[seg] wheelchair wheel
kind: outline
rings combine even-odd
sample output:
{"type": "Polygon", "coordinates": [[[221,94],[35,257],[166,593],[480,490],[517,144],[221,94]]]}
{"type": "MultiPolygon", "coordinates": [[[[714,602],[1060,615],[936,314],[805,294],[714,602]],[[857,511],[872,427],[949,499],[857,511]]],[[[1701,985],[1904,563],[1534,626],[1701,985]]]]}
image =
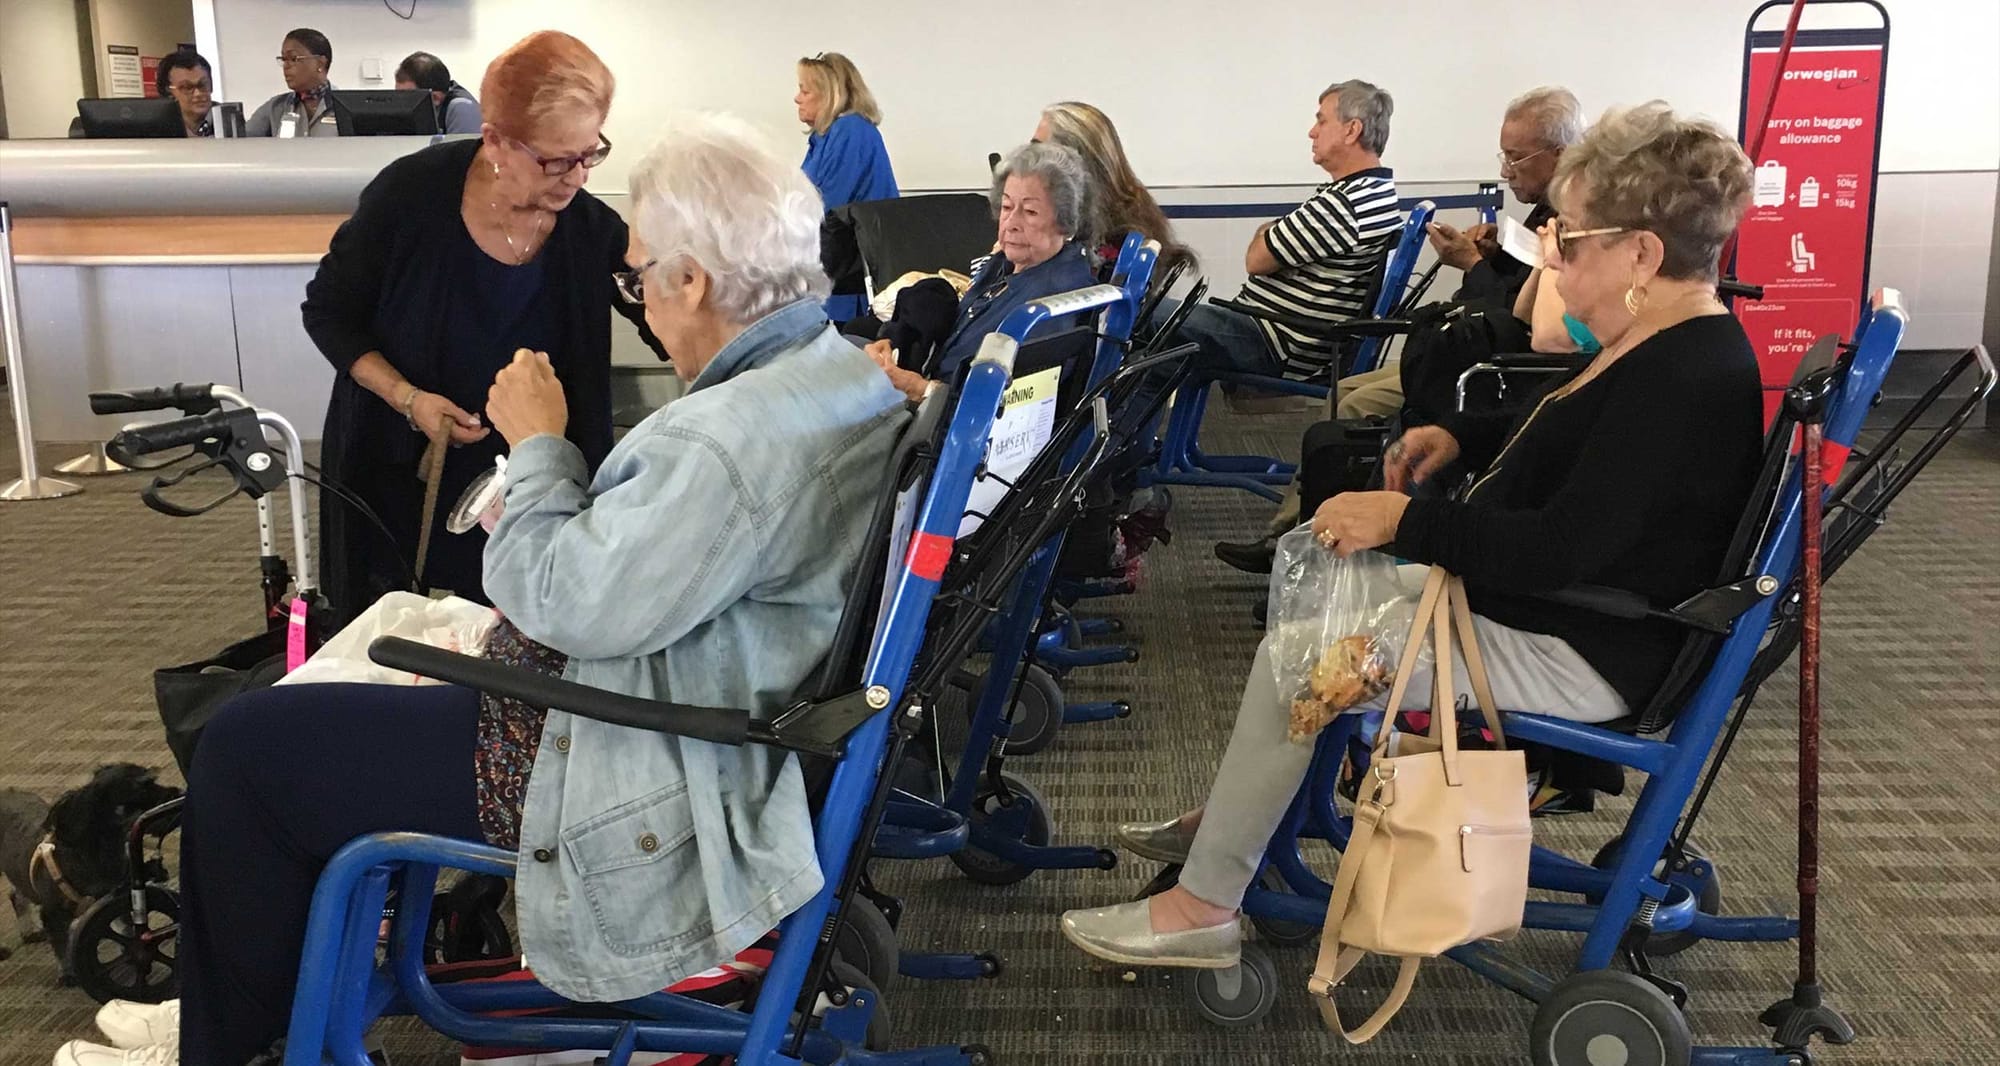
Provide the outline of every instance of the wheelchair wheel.
{"type": "Polygon", "coordinates": [[[865,991],[872,996],[875,1004],[868,1022],[863,1046],[869,1051],[885,1051],[890,1047],[893,1037],[893,1028],[888,1006],[877,985],[861,970],[839,957],[831,963],[831,973],[834,981],[852,991],[865,991]]]}
{"type": "Polygon", "coordinates": [[[426,959],[436,964],[509,958],[515,954],[515,947],[500,908],[508,890],[508,880],[499,877],[470,876],[448,889],[434,894],[426,943],[426,959]]]}
{"type": "Polygon", "coordinates": [[[884,988],[899,970],[899,947],[897,935],[882,911],[869,899],[857,895],[844,906],[842,923],[835,940],[835,958],[856,968],[870,980],[877,989],[884,988]]]}
{"type": "Polygon", "coordinates": [[[143,927],[134,925],[130,899],[122,890],[105,895],[83,913],[72,926],[68,954],[69,965],[78,986],[99,1003],[120,999],[156,1004],[179,996],[177,962],[178,896],[164,886],[148,884],[143,891],[147,909],[143,927]]]}
{"type": "MultiPolygon", "coordinates": [[[[1001,776],[1010,794],[1011,802],[1004,804],[989,784],[983,784],[974,796],[971,814],[973,822],[1032,846],[1048,846],[1054,835],[1054,826],[1047,802],[1037,791],[1012,774],[1003,772],[1001,776]]],[[[972,846],[953,853],[950,858],[968,878],[983,884],[1002,886],[1017,883],[1033,873],[1036,867],[1015,863],[972,846]]]]}
{"type": "MultiPolygon", "coordinates": [[[[1275,945],[1289,947],[1312,943],[1319,939],[1322,929],[1319,925],[1264,918],[1252,915],[1251,920],[1253,926],[1264,940],[1275,945]]],[[[1296,895],[1276,868],[1267,865],[1259,877],[1260,886],[1270,891],[1292,895],[1296,895]]]]}
{"type": "Polygon", "coordinates": [[[1599,970],[1575,974],[1559,983],[1538,1006],[1531,1025],[1530,1042],[1531,1061],[1537,1066],[1601,1066],[1610,1062],[1627,1066],[1687,1066],[1691,1056],[1691,1036],[1684,1016],[1667,995],[1643,979],[1621,971],[1599,970]]]}
{"type": "Polygon", "coordinates": [[[1005,747],[1007,755],[1029,755],[1045,750],[1055,739],[1064,723],[1065,694],[1056,678],[1041,666],[1030,664],[1015,695],[1013,710],[1012,731],[1005,747]]]}
{"type": "MultiPolygon", "coordinates": [[[[1010,756],[1035,754],[1048,748],[1061,730],[1066,699],[1056,677],[1040,665],[1030,665],[1015,694],[1012,712],[1012,730],[1003,750],[1010,756]]],[[[969,689],[960,704],[960,718],[968,716],[975,710],[989,675],[982,673],[969,682],[969,689]]],[[[957,731],[959,748],[963,745],[963,731],[957,731]]]]}
{"type": "MultiPolygon", "coordinates": [[[[1692,859],[1701,859],[1706,876],[1697,876],[1689,871],[1666,871],[1663,862],[1655,864],[1654,876],[1687,888],[1695,897],[1697,910],[1704,914],[1717,915],[1721,914],[1722,894],[1719,872],[1707,853],[1691,838],[1685,846],[1686,855],[1692,859]]],[[[1680,953],[1700,942],[1701,938],[1687,930],[1649,934],[1643,949],[1650,957],[1665,957],[1680,953]]],[[[1624,836],[1620,834],[1600,848],[1592,860],[1592,867],[1606,871],[1616,864],[1623,850],[1624,836]]]]}
{"type": "Polygon", "coordinates": [[[1261,1021],[1275,1005],[1280,990],[1275,969],[1269,956],[1258,947],[1245,944],[1242,949],[1241,960],[1237,966],[1223,969],[1204,969],[1195,971],[1192,986],[1196,1009],[1206,1020],[1220,1027],[1234,1029],[1251,1027],[1261,1021]]]}

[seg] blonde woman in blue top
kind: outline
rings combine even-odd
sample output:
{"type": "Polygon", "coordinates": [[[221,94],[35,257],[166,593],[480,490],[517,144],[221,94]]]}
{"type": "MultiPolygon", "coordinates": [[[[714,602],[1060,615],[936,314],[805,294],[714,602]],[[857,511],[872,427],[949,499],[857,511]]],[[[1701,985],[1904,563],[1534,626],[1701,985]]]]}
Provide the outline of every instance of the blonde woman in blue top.
{"type": "Polygon", "coordinates": [[[798,61],[798,92],[794,99],[799,120],[810,128],[803,170],[819,191],[829,211],[853,202],[895,198],[900,194],[891,164],[878,128],[882,112],[854,64],[841,53],[826,52],[798,61]]]}

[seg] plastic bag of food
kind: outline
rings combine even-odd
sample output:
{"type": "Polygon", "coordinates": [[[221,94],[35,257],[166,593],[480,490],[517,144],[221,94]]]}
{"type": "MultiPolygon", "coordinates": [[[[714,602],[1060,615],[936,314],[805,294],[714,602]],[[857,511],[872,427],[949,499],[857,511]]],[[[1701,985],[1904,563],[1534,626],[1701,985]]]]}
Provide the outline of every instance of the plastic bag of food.
{"type": "MultiPolygon", "coordinates": [[[[1419,590],[1405,587],[1393,558],[1369,550],[1341,558],[1320,544],[1307,524],[1279,538],[1269,587],[1268,658],[1280,695],[1290,710],[1289,738],[1295,743],[1311,743],[1316,733],[1338,715],[1384,694],[1393,682],[1400,651],[1414,619],[1419,590]]],[[[1427,644],[1420,654],[1430,656],[1427,644]]]]}

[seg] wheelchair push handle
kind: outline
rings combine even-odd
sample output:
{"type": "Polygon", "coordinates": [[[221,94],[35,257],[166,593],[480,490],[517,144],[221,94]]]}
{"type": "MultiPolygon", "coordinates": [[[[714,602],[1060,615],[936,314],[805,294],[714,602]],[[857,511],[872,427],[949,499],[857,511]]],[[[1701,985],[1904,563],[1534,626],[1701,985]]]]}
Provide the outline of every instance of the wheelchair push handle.
{"type": "Polygon", "coordinates": [[[214,385],[177,383],[170,386],[128,390],[99,391],[88,394],[92,413],[101,415],[134,413],[178,408],[186,415],[200,415],[215,410],[219,403],[213,392],[214,385]]]}
{"type": "Polygon", "coordinates": [[[369,658],[381,665],[515,699],[531,706],[557,709],[595,720],[734,746],[759,741],[764,730],[756,729],[748,711],[675,704],[600,689],[529,670],[441,649],[398,637],[380,637],[369,644],[369,658]]]}

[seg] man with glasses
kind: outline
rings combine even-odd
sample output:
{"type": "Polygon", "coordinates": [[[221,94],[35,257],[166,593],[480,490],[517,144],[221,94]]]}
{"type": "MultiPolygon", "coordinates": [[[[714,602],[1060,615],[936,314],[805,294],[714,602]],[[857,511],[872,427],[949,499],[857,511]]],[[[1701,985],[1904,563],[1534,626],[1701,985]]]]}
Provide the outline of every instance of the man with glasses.
{"type": "MultiPolygon", "coordinates": [[[[1431,316],[1431,327],[1414,329],[1403,350],[1406,359],[1337,380],[1332,423],[1411,418],[1429,391],[1421,387],[1432,376],[1453,380],[1470,350],[1446,334],[1456,316],[1462,335],[1479,336],[1469,324],[1480,315],[1496,316],[1491,332],[1526,332],[1525,322],[1515,328],[1512,309],[1533,268],[1498,248],[1493,224],[1479,224],[1462,231],[1441,222],[1432,222],[1429,240],[1442,262],[1465,272],[1454,299],[1431,316]],[[1406,395],[1406,369],[1418,380],[1416,396],[1406,395]],[[1443,358],[1423,355],[1447,349],[1443,358]]],[[[1531,208],[1523,224],[1532,231],[1552,220],[1555,212],[1545,201],[1563,150],[1581,139],[1585,127],[1580,103],[1566,88],[1547,86],[1528,91],[1507,104],[1500,133],[1499,168],[1516,200],[1531,208]]],[[[1251,573],[1269,573],[1277,539],[1301,520],[1300,482],[1295,481],[1261,537],[1245,541],[1220,541],[1213,546],[1216,557],[1231,567],[1251,573]]]]}
{"type": "MultiPolygon", "coordinates": [[[[1554,210],[1546,204],[1549,186],[1564,149],[1580,140],[1585,126],[1578,99],[1565,88],[1546,86],[1528,91],[1508,103],[1500,133],[1499,172],[1516,200],[1530,209],[1524,224],[1531,232],[1552,219],[1554,210]]],[[[1430,244],[1444,263],[1466,272],[1457,300],[1509,308],[1532,268],[1498,248],[1496,226],[1484,222],[1462,231],[1439,221],[1430,226],[1430,244]]]]}
{"type": "Polygon", "coordinates": [[[331,46],[325,35],[314,29],[300,27],[285,35],[277,61],[288,89],[259,107],[246,122],[245,134],[252,137],[328,137],[340,135],[339,124],[332,104],[330,79],[331,46]]]}
{"type": "MultiPolygon", "coordinates": [[[[1516,200],[1530,209],[1523,225],[1532,232],[1552,219],[1555,211],[1545,201],[1562,151],[1582,137],[1584,125],[1580,104],[1567,88],[1544,86],[1527,92],[1508,103],[1500,133],[1499,171],[1516,200]]],[[[1514,258],[1498,246],[1496,225],[1483,222],[1462,231],[1436,220],[1429,227],[1430,243],[1443,263],[1463,271],[1463,280],[1452,301],[1466,308],[1510,312],[1534,265],[1514,258]]],[[[1392,364],[1338,381],[1336,418],[1395,417],[1404,406],[1405,394],[1400,365],[1392,364]]]]}
{"type": "Polygon", "coordinates": [[[211,67],[206,59],[192,49],[179,49],[162,59],[156,72],[156,87],[160,97],[173,99],[179,104],[181,116],[189,137],[215,137],[215,132],[210,117],[213,85],[211,67]]]}

